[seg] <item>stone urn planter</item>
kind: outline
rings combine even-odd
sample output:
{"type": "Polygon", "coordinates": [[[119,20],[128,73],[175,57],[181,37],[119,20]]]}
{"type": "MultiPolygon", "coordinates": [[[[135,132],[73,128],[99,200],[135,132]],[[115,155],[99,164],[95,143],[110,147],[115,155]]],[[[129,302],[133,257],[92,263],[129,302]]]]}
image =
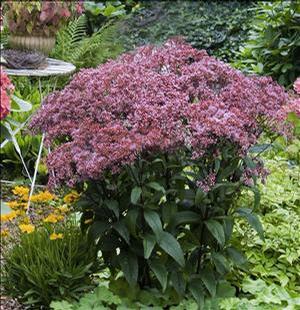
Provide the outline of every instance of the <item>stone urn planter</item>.
{"type": "Polygon", "coordinates": [[[50,55],[49,54],[54,47],[55,45],[55,37],[50,37],[28,36],[23,36],[11,35],[8,42],[11,48],[17,49],[28,50],[32,50],[41,52],[46,55],[50,55]]]}

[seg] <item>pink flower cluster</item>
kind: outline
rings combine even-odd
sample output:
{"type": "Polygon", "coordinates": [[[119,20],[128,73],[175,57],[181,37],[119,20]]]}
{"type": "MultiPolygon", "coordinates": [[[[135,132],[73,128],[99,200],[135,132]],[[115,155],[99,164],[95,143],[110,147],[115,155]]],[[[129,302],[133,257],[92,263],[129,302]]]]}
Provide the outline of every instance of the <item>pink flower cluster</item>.
{"type": "Polygon", "coordinates": [[[0,117],[1,121],[3,119],[9,114],[10,110],[10,96],[14,89],[14,87],[10,80],[5,72],[4,73],[1,67],[0,71],[1,75],[0,83],[1,87],[1,102],[0,117]]]}
{"type": "Polygon", "coordinates": [[[206,193],[210,191],[213,186],[215,185],[216,181],[216,175],[215,173],[211,173],[203,180],[199,180],[196,182],[196,186],[203,190],[202,191],[206,193]]]}
{"type": "Polygon", "coordinates": [[[61,143],[48,157],[50,173],[50,186],[66,183],[72,185],[83,180],[100,178],[105,171],[117,172],[121,167],[134,161],[138,155],[156,152],[172,152],[180,149],[192,152],[194,158],[201,156],[212,149],[216,152],[220,142],[225,140],[235,144],[244,152],[255,143],[262,131],[262,126],[277,124],[278,113],[287,103],[288,97],[283,88],[267,77],[246,76],[228,65],[210,56],[203,50],[196,50],[178,38],[167,41],[163,46],[144,46],[131,53],[126,54],[95,69],[86,69],[79,72],[65,89],[49,95],[33,120],[32,127],[45,133],[47,143],[56,146],[55,141],[61,143]]]}

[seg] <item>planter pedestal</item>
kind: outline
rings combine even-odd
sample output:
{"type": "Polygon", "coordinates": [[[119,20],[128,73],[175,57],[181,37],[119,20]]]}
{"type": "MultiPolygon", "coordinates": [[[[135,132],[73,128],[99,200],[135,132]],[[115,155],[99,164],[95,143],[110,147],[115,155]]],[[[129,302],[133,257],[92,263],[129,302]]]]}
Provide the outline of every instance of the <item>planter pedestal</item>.
{"type": "Polygon", "coordinates": [[[27,36],[19,36],[11,35],[9,38],[8,42],[11,48],[18,49],[29,50],[33,50],[41,52],[45,54],[45,55],[49,55],[49,54],[54,47],[55,45],[55,37],[51,37],[47,38],[48,37],[27,36]]]}

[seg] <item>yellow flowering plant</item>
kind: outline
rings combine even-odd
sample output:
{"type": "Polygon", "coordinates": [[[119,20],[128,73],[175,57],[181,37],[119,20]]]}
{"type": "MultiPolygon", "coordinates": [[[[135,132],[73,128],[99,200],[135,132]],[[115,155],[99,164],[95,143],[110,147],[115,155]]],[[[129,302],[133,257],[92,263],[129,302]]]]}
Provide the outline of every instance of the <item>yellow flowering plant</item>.
{"type": "MultiPolygon", "coordinates": [[[[39,227],[35,227],[31,224],[21,224],[19,228],[25,232],[20,235],[19,242],[13,244],[3,253],[4,263],[3,268],[1,268],[1,285],[5,294],[18,299],[25,304],[31,309],[49,308],[49,305],[52,300],[70,300],[79,298],[84,293],[90,290],[95,286],[91,275],[99,269],[98,264],[97,250],[95,244],[88,238],[87,234],[81,231],[79,224],[73,220],[67,220],[58,224],[47,223],[39,227]]],[[[8,231],[2,230],[1,234],[7,234],[8,231]]]]}
{"type": "MultiPolygon", "coordinates": [[[[5,203],[11,210],[11,212],[5,214],[1,214],[1,236],[3,239],[2,246],[11,241],[9,237],[13,237],[15,239],[19,239],[21,234],[29,234],[35,231],[39,227],[44,227],[51,230],[59,231],[60,227],[66,220],[72,209],[72,205],[81,196],[77,192],[73,190],[62,197],[51,193],[47,190],[41,190],[31,196],[32,215],[34,215],[29,218],[27,214],[27,210],[30,188],[23,186],[17,186],[12,189],[12,198],[14,199],[5,203]]],[[[59,239],[63,235],[58,233],[58,234],[52,236],[51,240],[59,239]]]]}

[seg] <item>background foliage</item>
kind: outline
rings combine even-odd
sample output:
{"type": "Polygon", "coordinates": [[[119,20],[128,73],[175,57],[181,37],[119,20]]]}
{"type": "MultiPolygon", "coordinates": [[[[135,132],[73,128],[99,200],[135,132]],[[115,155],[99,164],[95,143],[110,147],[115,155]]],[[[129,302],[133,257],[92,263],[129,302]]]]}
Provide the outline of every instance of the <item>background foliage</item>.
{"type": "Polygon", "coordinates": [[[275,78],[281,84],[287,86],[291,86],[294,81],[300,74],[300,2],[298,1],[278,1],[260,1],[258,2],[248,41],[242,48],[236,64],[236,67],[250,73],[265,75],[269,75],[275,78]]]}
{"type": "MultiPolygon", "coordinates": [[[[271,150],[265,154],[265,163],[270,172],[266,185],[260,185],[260,190],[262,195],[261,200],[260,216],[265,232],[265,241],[261,240],[247,229],[243,222],[239,222],[235,233],[236,239],[236,243],[241,242],[244,249],[250,265],[249,269],[251,276],[264,281],[269,285],[274,283],[286,289],[290,292],[296,294],[300,294],[300,268],[300,252],[299,248],[300,240],[300,228],[299,223],[300,213],[299,209],[300,205],[300,185],[299,150],[299,140],[295,140],[293,144],[288,144],[284,151],[276,150],[271,150]]],[[[246,203],[245,197],[239,203],[243,204],[246,203]]]]}
{"type": "Polygon", "coordinates": [[[247,1],[243,2],[239,1],[141,1],[142,8],[121,24],[121,31],[124,44],[126,49],[130,50],[138,46],[150,43],[161,43],[173,36],[183,36],[187,42],[200,49],[206,49],[209,53],[227,61],[233,59],[241,43],[246,39],[250,26],[251,17],[253,13],[250,9],[253,5],[251,1],[247,1]]]}

